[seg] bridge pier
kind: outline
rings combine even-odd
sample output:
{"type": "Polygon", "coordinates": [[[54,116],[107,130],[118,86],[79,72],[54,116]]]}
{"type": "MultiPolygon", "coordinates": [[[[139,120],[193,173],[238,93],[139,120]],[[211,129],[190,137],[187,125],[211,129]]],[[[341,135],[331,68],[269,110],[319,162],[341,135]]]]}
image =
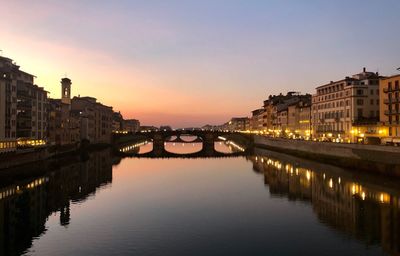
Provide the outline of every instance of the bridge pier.
{"type": "Polygon", "coordinates": [[[162,156],[164,154],[165,150],[164,143],[165,141],[162,135],[160,134],[155,134],[153,138],[153,148],[152,152],[154,156],[162,156]]]}
{"type": "Polygon", "coordinates": [[[213,156],[215,152],[214,142],[215,143],[214,137],[212,133],[207,133],[202,137],[203,139],[203,150],[202,148],[203,153],[207,156],[213,156]]]}

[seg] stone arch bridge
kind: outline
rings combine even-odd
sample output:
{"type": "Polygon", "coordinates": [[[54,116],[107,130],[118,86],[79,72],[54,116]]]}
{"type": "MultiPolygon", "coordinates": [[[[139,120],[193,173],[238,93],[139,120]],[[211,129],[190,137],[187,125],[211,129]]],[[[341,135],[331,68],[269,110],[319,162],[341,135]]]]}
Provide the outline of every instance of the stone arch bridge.
{"type": "MultiPolygon", "coordinates": [[[[157,158],[167,158],[176,157],[187,158],[210,157],[230,157],[248,155],[252,147],[252,139],[250,135],[234,132],[215,131],[195,130],[175,130],[171,131],[163,131],[143,132],[138,134],[143,140],[152,141],[153,145],[153,150],[147,153],[140,154],[133,152],[120,152],[123,156],[157,158]],[[193,143],[196,142],[202,142],[202,148],[199,152],[184,154],[173,153],[165,150],[165,142],[193,143]],[[225,140],[234,140],[243,149],[232,153],[224,153],[216,151],[214,147],[214,142],[223,141],[225,140]],[[182,139],[183,136],[193,136],[197,138],[192,141],[187,141],[182,139]],[[170,139],[174,137],[177,138],[170,139]]],[[[123,146],[129,145],[127,143],[123,146]]]]}

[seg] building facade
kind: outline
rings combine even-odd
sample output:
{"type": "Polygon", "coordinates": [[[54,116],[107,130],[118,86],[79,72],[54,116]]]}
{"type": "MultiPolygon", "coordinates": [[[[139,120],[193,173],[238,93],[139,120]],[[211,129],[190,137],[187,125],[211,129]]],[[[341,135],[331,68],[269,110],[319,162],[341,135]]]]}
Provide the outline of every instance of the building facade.
{"type": "Polygon", "coordinates": [[[112,107],[106,106],[98,102],[95,98],[91,97],[73,97],[71,101],[71,110],[79,116],[80,130],[80,139],[88,141],[95,144],[98,143],[111,143],[112,138],[113,120],[113,112],[112,107]]]}
{"type": "Polygon", "coordinates": [[[250,129],[254,131],[261,131],[264,129],[263,126],[263,120],[265,111],[264,108],[260,108],[252,111],[252,115],[250,119],[250,129]]]}
{"type": "Polygon", "coordinates": [[[16,137],[17,97],[16,86],[16,81],[15,77],[18,70],[18,68],[13,64],[11,59],[5,58],[0,56],[0,153],[10,152],[15,151],[17,146],[16,137]]]}
{"type": "Polygon", "coordinates": [[[250,121],[248,117],[233,117],[235,118],[231,118],[231,119],[228,123],[228,130],[231,131],[243,131],[247,130],[250,126],[250,121]]]}
{"type": "Polygon", "coordinates": [[[288,106],[287,115],[287,128],[289,132],[289,136],[295,138],[307,139],[307,140],[311,138],[311,96],[303,98],[299,101],[288,106]]]}
{"type": "Polygon", "coordinates": [[[71,80],[68,78],[63,78],[61,81],[61,99],[49,99],[48,110],[48,141],[50,145],[61,145],[78,144],[80,141],[80,128],[79,115],[75,115],[71,110],[71,80]]]}
{"type": "Polygon", "coordinates": [[[21,70],[19,66],[14,63],[10,58],[0,57],[0,72],[2,77],[0,83],[0,89],[2,93],[0,97],[0,111],[1,119],[0,124],[2,128],[0,128],[0,141],[3,141],[1,145],[3,150],[8,151],[9,149],[13,150],[18,146],[22,147],[29,146],[38,146],[45,145],[47,140],[47,92],[41,87],[34,84],[34,76],[21,70]]]}
{"type": "Polygon", "coordinates": [[[361,130],[368,130],[368,126],[376,126],[380,115],[379,107],[380,103],[379,96],[379,79],[381,78],[378,73],[368,72],[364,68],[362,72],[338,81],[334,81],[316,88],[316,93],[312,98],[312,130],[313,138],[321,140],[328,140],[340,142],[356,142],[363,139],[367,136],[361,130]]]}
{"type": "Polygon", "coordinates": [[[123,121],[124,130],[130,133],[134,133],[139,132],[140,128],[140,124],[139,120],[133,119],[128,119],[123,121]]]}
{"type": "Polygon", "coordinates": [[[400,84],[400,75],[394,75],[380,80],[380,118],[381,126],[379,132],[382,137],[383,142],[396,143],[400,143],[400,107],[399,109],[400,101],[400,84]]]}

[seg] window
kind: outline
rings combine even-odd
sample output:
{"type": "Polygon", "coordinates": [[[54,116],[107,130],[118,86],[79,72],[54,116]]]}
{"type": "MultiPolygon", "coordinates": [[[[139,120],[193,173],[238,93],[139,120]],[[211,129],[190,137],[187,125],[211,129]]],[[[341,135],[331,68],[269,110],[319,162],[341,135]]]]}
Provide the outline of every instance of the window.
{"type": "Polygon", "coordinates": [[[358,95],[363,95],[363,90],[359,89],[356,91],[357,96],[358,95]]]}
{"type": "Polygon", "coordinates": [[[364,103],[363,99],[357,99],[357,105],[363,105],[364,103]]]}
{"type": "Polygon", "coordinates": [[[379,105],[379,99],[377,99],[376,102],[377,105],[379,105]]]}
{"type": "Polygon", "coordinates": [[[359,108],[357,110],[357,114],[358,118],[362,118],[363,116],[363,109],[359,108]]]}
{"type": "Polygon", "coordinates": [[[370,101],[370,105],[374,105],[374,100],[372,98],[370,101]]]}
{"type": "Polygon", "coordinates": [[[350,116],[350,110],[348,108],[346,111],[346,117],[349,118],[350,116]]]}
{"type": "Polygon", "coordinates": [[[372,88],[370,91],[371,96],[372,95],[374,94],[374,90],[372,88]]]}

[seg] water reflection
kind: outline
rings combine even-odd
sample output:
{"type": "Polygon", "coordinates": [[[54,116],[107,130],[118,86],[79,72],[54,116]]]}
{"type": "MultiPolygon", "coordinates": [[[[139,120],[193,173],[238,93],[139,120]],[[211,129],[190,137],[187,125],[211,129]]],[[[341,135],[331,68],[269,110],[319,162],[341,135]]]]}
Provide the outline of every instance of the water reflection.
{"type": "Polygon", "coordinates": [[[199,152],[202,150],[204,144],[196,142],[195,143],[181,142],[166,142],[165,144],[164,142],[164,147],[167,152],[169,152],[177,154],[189,154],[199,152]]]}
{"type": "MultiPolygon", "coordinates": [[[[307,252],[314,253],[318,250],[327,250],[324,246],[300,238],[296,231],[308,232],[318,243],[336,245],[348,254],[361,255],[365,253],[376,254],[382,248],[384,252],[394,255],[400,254],[400,181],[364,174],[354,173],[343,169],[269,151],[256,149],[255,155],[247,158],[217,159],[126,159],[121,162],[108,151],[92,153],[87,161],[69,159],[67,164],[60,167],[51,167],[30,178],[25,175],[15,175],[14,181],[2,182],[0,189],[0,255],[36,254],[35,250],[61,255],[83,255],[87,254],[100,255],[121,254],[180,255],[184,252],[199,252],[190,255],[223,255],[227,254],[254,255],[307,252]],[[39,243],[49,237],[48,231],[58,235],[63,234],[66,241],[39,243]],[[93,247],[77,250],[76,240],[86,240],[93,247]],[[88,204],[92,207],[78,213],[76,208],[88,204]],[[320,231],[321,226],[330,228],[329,232],[320,231]],[[267,191],[263,187],[258,177],[262,177],[267,191]],[[313,220],[318,220],[320,224],[314,225],[313,220]],[[99,197],[99,190],[106,192],[99,197]],[[299,208],[297,202],[305,206],[299,208]],[[336,237],[332,233],[343,234],[336,237]],[[60,230],[56,227],[66,227],[60,230]]],[[[214,144],[216,150],[228,153],[240,150],[231,143],[222,141],[214,144]]],[[[183,147],[191,147],[191,143],[185,143],[183,147]]],[[[139,147],[152,147],[149,143],[139,147]]]]}
{"type": "Polygon", "coordinates": [[[253,163],[253,169],[264,176],[264,182],[272,196],[285,197],[292,201],[298,200],[311,203],[313,210],[320,221],[326,225],[362,241],[367,245],[381,245],[383,250],[393,255],[400,255],[400,182],[365,174],[361,177],[355,178],[351,172],[335,167],[312,162],[298,158],[264,150],[256,150],[258,155],[249,158],[253,163]]]}
{"type": "Polygon", "coordinates": [[[119,149],[120,152],[127,153],[133,153],[142,154],[150,152],[153,150],[153,143],[149,141],[142,141],[144,142],[139,142],[132,144],[127,145],[119,149]]]}
{"type": "Polygon", "coordinates": [[[71,213],[70,208],[71,204],[82,203],[90,196],[95,194],[96,190],[112,182],[112,160],[109,149],[102,152],[98,152],[91,155],[89,160],[82,162],[78,162],[61,167],[45,173],[40,177],[30,179],[18,180],[0,189],[0,255],[20,255],[32,246],[33,239],[40,236],[47,231],[45,226],[48,216],[58,212],[59,216],[59,225],[68,227],[71,221],[71,213]]]}
{"type": "MultiPolygon", "coordinates": [[[[204,144],[201,138],[195,136],[185,135],[181,135],[180,137],[174,136],[167,138],[163,144],[162,151],[164,151],[175,154],[192,154],[201,152],[204,148],[204,144]]],[[[232,153],[245,152],[245,148],[234,142],[221,137],[223,140],[214,142],[214,144],[207,148],[216,151],[216,152],[228,154],[232,153]]],[[[143,141],[123,146],[123,147],[118,150],[122,153],[136,154],[138,155],[148,153],[153,151],[154,147],[153,142],[149,141],[143,141]]]]}

